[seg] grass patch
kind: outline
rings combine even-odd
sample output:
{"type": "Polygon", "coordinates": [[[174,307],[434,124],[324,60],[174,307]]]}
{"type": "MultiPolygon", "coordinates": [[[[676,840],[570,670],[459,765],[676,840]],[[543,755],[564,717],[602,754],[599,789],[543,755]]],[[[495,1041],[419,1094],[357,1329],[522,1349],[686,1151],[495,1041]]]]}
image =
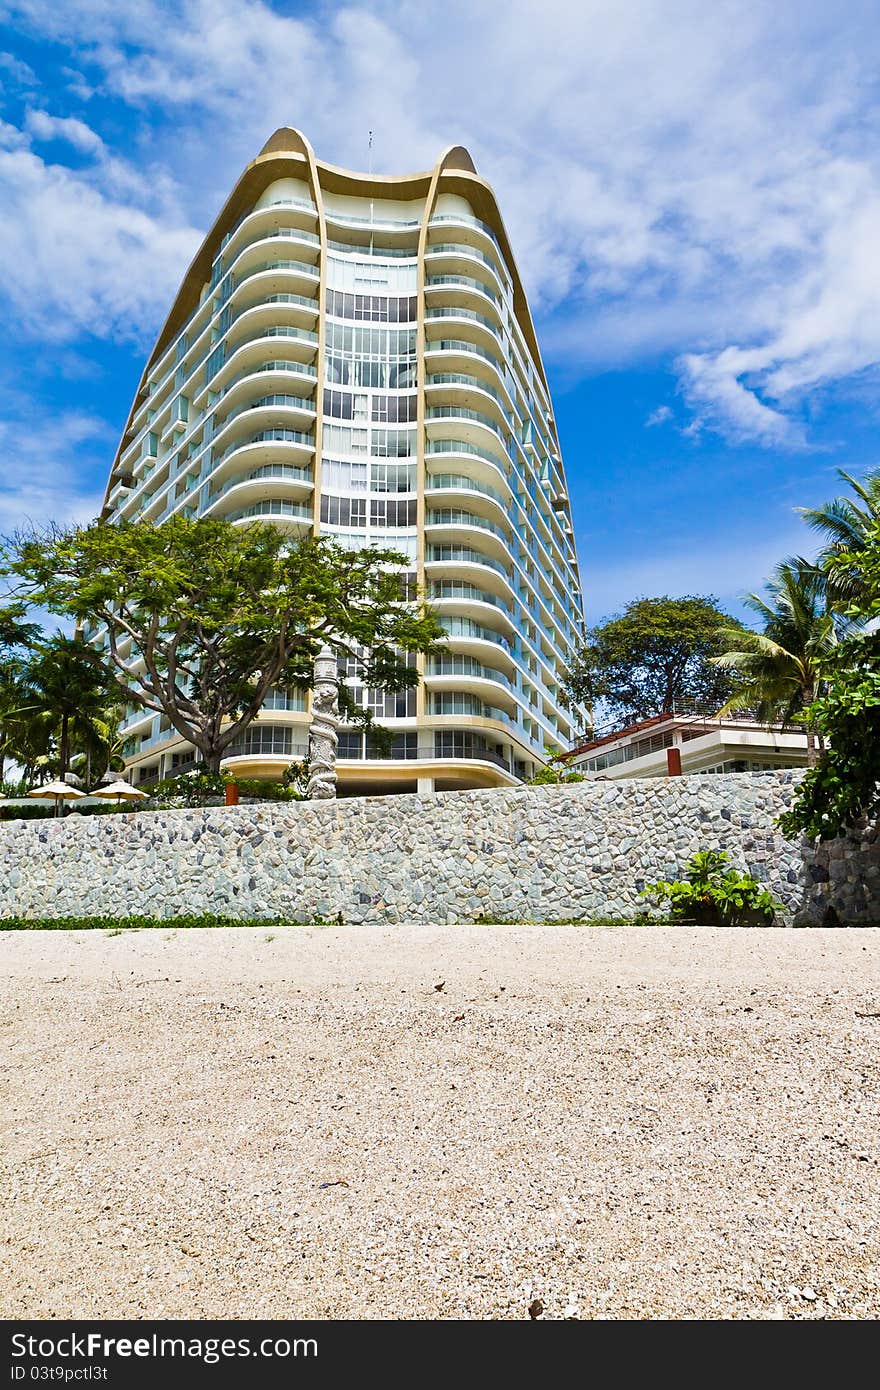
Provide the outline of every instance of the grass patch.
{"type": "MultiPolygon", "coordinates": [[[[170,917],[150,916],[117,917],[109,915],[56,917],[39,919],[16,916],[0,917],[0,931],[55,930],[60,931],[99,930],[110,936],[118,936],[124,932],[157,929],[165,930],[219,928],[276,928],[280,926],[323,927],[354,925],[345,922],[341,915],[331,918],[318,916],[300,923],[286,918],[240,918],[211,914],[193,914],[170,917]]],[[[478,926],[545,926],[620,927],[675,924],[671,918],[649,918],[642,913],[632,918],[609,917],[535,919],[498,917],[486,914],[474,919],[455,924],[478,926]]],[[[272,934],[265,938],[268,943],[275,939],[272,934]]]]}
{"type": "Polygon", "coordinates": [[[117,917],[113,916],[60,917],[39,919],[14,916],[0,918],[0,930],[12,931],[43,930],[102,930],[114,936],[123,932],[150,929],[181,929],[243,927],[277,927],[280,919],[243,919],[211,914],[194,914],[171,917],[145,916],[117,917]]]}

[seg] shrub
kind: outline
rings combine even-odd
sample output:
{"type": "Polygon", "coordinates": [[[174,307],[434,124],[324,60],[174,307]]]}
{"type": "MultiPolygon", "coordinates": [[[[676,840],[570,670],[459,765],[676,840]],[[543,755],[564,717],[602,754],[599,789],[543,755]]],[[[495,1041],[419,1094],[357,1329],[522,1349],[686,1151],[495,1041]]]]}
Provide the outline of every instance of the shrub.
{"type": "Polygon", "coordinates": [[[674,920],[699,920],[705,924],[740,925],[756,920],[770,926],[777,912],[783,908],[755,878],[728,867],[729,855],[722,851],[703,851],[697,853],[688,861],[685,880],[661,881],[646,886],[640,895],[669,903],[674,920]]]}

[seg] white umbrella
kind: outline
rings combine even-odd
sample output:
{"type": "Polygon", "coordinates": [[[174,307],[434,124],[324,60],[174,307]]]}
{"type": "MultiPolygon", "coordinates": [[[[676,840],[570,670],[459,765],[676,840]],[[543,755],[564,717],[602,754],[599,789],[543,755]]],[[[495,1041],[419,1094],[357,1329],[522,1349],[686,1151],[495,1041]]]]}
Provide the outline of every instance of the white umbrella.
{"type": "Polygon", "coordinates": [[[75,800],[83,798],[85,794],[73,786],[60,780],[56,780],[41,787],[32,789],[26,793],[29,798],[39,798],[53,800],[57,804],[67,799],[75,800]]]}
{"type": "Polygon", "coordinates": [[[125,799],[133,801],[144,799],[148,799],[147,794],[135,788],[124,780],[120,779],[110,784],[102,786],[90,793],[91,796],[110,800],[115,799],[120,803],[125,799]]]}

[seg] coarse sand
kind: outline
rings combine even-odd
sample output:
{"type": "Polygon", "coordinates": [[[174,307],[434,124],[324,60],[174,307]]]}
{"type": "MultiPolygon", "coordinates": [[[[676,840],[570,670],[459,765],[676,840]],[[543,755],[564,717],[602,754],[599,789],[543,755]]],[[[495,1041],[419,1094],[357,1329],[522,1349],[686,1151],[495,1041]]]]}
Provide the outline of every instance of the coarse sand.
{"type": "Polygon", "coordinates": [[[0,933],[4,1158],[0,1315],[37,1318],[159,1317],[524,1318],[539,1299],[545,1317],[860,1317],[880,1315],[880,1125],[880,931],[398,925],[368,927],[0,933]]]}

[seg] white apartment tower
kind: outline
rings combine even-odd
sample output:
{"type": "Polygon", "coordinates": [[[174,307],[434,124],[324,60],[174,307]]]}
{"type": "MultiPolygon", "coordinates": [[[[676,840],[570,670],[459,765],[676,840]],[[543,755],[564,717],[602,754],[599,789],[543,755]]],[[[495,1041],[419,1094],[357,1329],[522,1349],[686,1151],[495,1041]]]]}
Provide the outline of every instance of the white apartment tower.
{"type": "MultiPolygon", "coordinates": [[[[174,513],[270,522],[295,536],[316,530],[354,549],[373,543],[400,551],[449,634],[441,655],[422,659],[423,681],[408,695],[389,696],[360,687],[356,668],[344,674],[359,698],[393,734],[392,756],[379,756],[361,732],[340,730],[340,794],[512,785],[535,772],[549,747],[567,749],[574,728],[558,697],[563,666],[582,629],[581,595],[570,509],[549,391],[530,314],[493,192],[461,146],[448,150],[431,171],[396,177],[355,173],[322,163],[299,131],[277,131],[242,175],[188,270],[145,370],[111,471],[103,517],[162,521],[174,513]]],[[[244,777],[275,777],[307,751],[308,697],[278,689],[224,764],[244,777]]],[[[194,751],[156,715],[135,711],[125,725],[127,761],[136,784],[191,766],[194,751]]]]}

